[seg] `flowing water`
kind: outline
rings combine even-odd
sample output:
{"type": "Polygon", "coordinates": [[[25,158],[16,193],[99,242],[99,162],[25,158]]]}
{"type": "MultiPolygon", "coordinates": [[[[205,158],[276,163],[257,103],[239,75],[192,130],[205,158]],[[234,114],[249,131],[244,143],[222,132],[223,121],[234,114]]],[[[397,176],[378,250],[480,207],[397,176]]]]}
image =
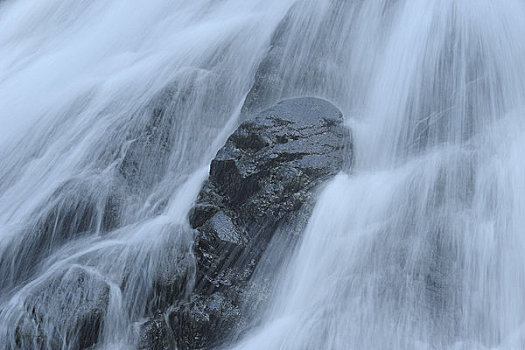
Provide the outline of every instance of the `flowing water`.
{"type": "Polygon", "coordinates": [[[185,217],[201,186],[210,160],[237,123],[244,98],[252,86],[256,71],[272,44],[281,50],[271,71],[279,77],[266,104],[291,96],[315,95],[331,100],[342,110],[354,136],[355,164],[330,182],[322,192],[299,245],[279,275],[271,302],[254,320],[254,326],[231,346],[240,349],[525,349],[525,164],[521,157],[525,144],[525,0],[464,0],[173,0],[123,1],[6,0],[0,3],[0,302],[0,342],[7,347],[67,348],[84,331],[67,326],[72,317],[83,316],[81,308],[107,293],[106,303],[93,307],[105,310],[98,348],[135,348],[137,327],[167,295],[158,295],[154,286],[160,275],[180,281],[179,296],[191,289],[194,266],[191,252],[192,234],[185,217]],[[34,343],[20,344],[25,333],[34,343]]]}

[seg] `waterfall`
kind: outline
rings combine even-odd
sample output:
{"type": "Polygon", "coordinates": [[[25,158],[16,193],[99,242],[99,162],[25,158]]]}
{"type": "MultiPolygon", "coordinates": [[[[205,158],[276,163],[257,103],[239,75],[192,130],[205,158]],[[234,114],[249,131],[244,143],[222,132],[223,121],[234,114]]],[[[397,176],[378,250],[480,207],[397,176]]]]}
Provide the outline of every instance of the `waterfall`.
{"type": "Polygon", "coordinates": [[[0,3],[0,107],[3,125],[0,134],[0,348],[80,348],[91,332],[101,333],[100,348],[135,348],[135,328],[162,298],[171,298],[191,286],[192,264],[191,253],[192,233],[187,223],[186,215],[205,178],[209,162],[235,125],[239,107],[250,86],[254,72],[273,31],[289,6],[286,1],[247,2],[242,0],[216,2],[208,0],[196,1],[146,0],[132,4],[127,1],[39,1],[12,0],[0,3]],[[153,287],[160,277],[181,281],[180,291],[169,291],[168,295],[156,295],[153,287]],[[76,318],[92,323],[89,327],[68,327],[76,318]]]}
{"type": "Polygon", "coordinates": [[[92,346],[85,341],[97,332],[96,349],[136,349],[139,327],[164,301],[187,297],[194,283],[193,234],[186,217],[206,177],[210,161],[240,120],[246,117],[246,106],[258,109],[293,96],[318,96],[334,102],[343,112],[354,139],[355,163],[323,187],[302,238],[276,273],[272,299],[258,310],[247,330],[228,336],[230,349],[521,349],[525,347],[525,163],[520,160],[525,141],[524,105],[525,101],[525,2],[521,0],[171,0],[123,1],[5,0],[0,3],[0,285],[0,345],[8,349],[73,349],[92,346]],[[263,65],[268,73],[265,100],[253,101],[246,97],[263,65]],[[175,281],[176,287],[154,287],[166,280],[175,281]]]}
{"type": "MultiPolygon", "coordinates": [[[[525,14],[525,2],[509,1],[504,4],[491,1],[451,1],[396,1],[355,3],[356,19],[353,25],[366,25],[372,31],[374,20],[384,15],[381,6],[390,7],[391,24],[385,38],[379,36],[351,43],[351,51],[369,53],[368,61],[373,63],[368,80],[361,88],[364,102],[356,115],[347,107],[345,114],[355,134],[356,166],[331,182],[320,197],[298,250],[280,277],[280,284],[269,309],[252,332],[235,349],[522,349],[525,345],[524,331],[525,311],[522,295],[525,291],[524,261],[525,235],[523,217],[525,168],[519,160],[525,133],[523,121],[525,47],[519,38],[525,33],[521,20],[525,14]]],[[[348,63],[357,71],[362,62],[348,63]]]]}

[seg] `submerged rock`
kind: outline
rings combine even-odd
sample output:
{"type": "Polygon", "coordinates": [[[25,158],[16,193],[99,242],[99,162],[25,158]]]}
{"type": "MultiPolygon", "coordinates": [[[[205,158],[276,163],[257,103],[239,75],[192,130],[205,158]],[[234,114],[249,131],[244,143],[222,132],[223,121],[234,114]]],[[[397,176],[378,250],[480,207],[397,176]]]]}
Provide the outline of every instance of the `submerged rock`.
{"type": "Polygon", "coordinates": [[[32,215],[35,219],[33,222],[29,221],[27,227],[23,228],[16,238],[7,243],[5,248],[0,251],[0,278],[4,283],[0,287],[0,291],[6,290],[13,287],[17,282],[29,279],[39,267],[38,263],[52,254],[63,245],[72,240],[91,234],[112,229],[116,225],[114,219],[117,197],[109,193],[108,185],[102,181],[72,179],[59,186],[47,199],[46,204],[36,209],[32,215]]]}
{"type": "Polygon", "coordinates": [[[341,26],[341,19],[351,17],[355,7],[355,2],[343,0],[334,0],[326,4],[318,2],[304,2],[298,1],[293,4],[273,32],[266,53],[262,58],[255,72],[252,86],[247,95],[241,111],[241,118],[249,117],[265,109],[286,98],[306,95],[329,96],[346,100],[349,96],[341,96],[349,90],[345,84],[349,82],[342,80],[341,71],[349,70],[339,58],[349,54],[348,49],[351,45],[345,45],[346,40],[352,40],[349,29],[341,26]]]}
{"type": "Polygon", "coordinates": [[[176,113],[170,110],[170,104],[176,100],[177,86],[168,86],[157,96],[152,100],[143,113],[147,122],[138,129],[126,150],[118,170],[122,176],[129,191],[134,193],[145,192],[161,180],[167,170],[169,157],[171,149],[171,141],[170,137],[176,118],[176,113]]]}
{"type": "Polygon", "coordinates": [[[58,349],[66,346],[71,349],[85,349],[94,345],[98,342],[109,301],[110,287],[100,276],[78,266],[75,266],[63,272],[58,272],[33,289],[27,297],[24,303],[25,309],[16,323],[14,330],[15,344],[10,348],[19,349],[58,349]]]}
{"type": "Polygon", "coordinates": [[[327,101],[316,98],[298,98],[284,101],[241,124],[218,152],[210,167],[210,173],[189,216],[190,225],[197,230],[194,250],[197,262],[196,286],[188,302],[177,307],[172,326],[175,332],[179,349],[206,349],[220,345],[227,335],[244,321],[240,306],[244,299],[248,283],[261,256],[277,228],[283,225],[294,225],[298,222],[297,214],[304,206],[312,204],[316,187],[339,172],[351,151],[350,133],[344,126],[341,112],[327,101]]]}

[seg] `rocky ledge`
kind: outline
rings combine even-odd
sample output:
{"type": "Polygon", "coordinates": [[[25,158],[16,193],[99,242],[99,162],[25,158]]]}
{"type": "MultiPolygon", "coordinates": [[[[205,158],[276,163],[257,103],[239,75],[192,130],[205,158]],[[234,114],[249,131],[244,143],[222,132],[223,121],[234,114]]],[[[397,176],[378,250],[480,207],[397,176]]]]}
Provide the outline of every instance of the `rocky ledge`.
{"type": "Polygon", "coordinates": [[[342,113],[327,101],[316,98],[298,98],[286,100],[242,123],[230,137],[211,163],[209,177],[205,183],[189,216],[190,226],[196,230],[194,251],[197,262],[196,284],[189,300],[177,306],[172,315],[167,318],[174,332],[179,349],[207,349],[219,346],[228,334],[242,326],[244,320],[241,305],[245,300],[248,283],[261,256],[277,228],[284,225],[297,226],[298,212],[306,206],[311,206],[316,188],[340,171],[351,153],[350,132],[344,127],[342,113]]]}

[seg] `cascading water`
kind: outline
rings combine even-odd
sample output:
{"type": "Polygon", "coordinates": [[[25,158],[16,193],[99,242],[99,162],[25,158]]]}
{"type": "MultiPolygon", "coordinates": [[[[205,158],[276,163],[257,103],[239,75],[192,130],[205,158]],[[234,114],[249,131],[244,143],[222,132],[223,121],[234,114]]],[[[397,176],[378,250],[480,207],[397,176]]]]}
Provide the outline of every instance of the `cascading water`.
{"type": "MultiPolygon", "coordinates": [[[[281,285],[268,312],[259,323],[259,328],[238,345],[240,349],[525,349],[525,312],[523,298],[525,283],[523,256],[525,240],[523,219],[525,169],[519,159],[525,134],[523,120],[525,47],[520,39],[525,33],[525,27],[521,22],[525,15],[525,2],[452,1],[388,1],[381,5],[368,3],[358,4],[358,25],[381,17],[380,7],[390,5],[392,23],[385,41],[373,40],[363,44],[373,46],[369,84],[364,84],[364,108],[355,118],[346,104],[346,116],[354,130],[356,164],[349,174],[337,176],[320,197],[301,244],[292,261],[283,273],[281,285]]],[[[353,42],[353,52],[366,52],[366,48],[353,42]]]]}
{"type": "Polygon", "coordinates": [[[191,233],[185,216],[206,175],[206,165],[234,127],[238,109],[250,85],[255,70],[273,30],[290,5],[281,0],[262,3],[239,1],[193,1],[149,0],[131,4],[126,1],[43,1],[38,3],[14,0],[0,3],[0,107],[3,125],[0,134],[0,348],[80,348],[100,332],[100,348],[136,346],[135,327],[164,298],[174,298],[192,284],[191,233]],[[167,290],[165,295],[156,295],[153,287],[160,277],[164,280],[179,280],[180,290],[167,290]]]}
{"type": "Polygon", "coordinates": [[[42,1],[10,0],[0,3],[0,107],[3,125],[0,134],[0,344],[6,348],[76,348],[85,346],[90,332],[100,333],[97,348],[134,348],[137,344],[136,328],[164,299],[184,296],[193,284],[192,235],[185,218],[204,179],[210,159],[234,127],[259,65],[265,64],[271,87],[260,101],[250,101],[260,107],[290,96],[316,95],[333,101],[343,111],[354,136],[355,164],[324,188],[300,244],[282,270],[268,310],[255,318],[253,328],[231,343],[237,349],[525,349],[525,231],[525,167],[519,159],[525,142],[525,124],[521,121],[525,99],[525,2],[521,0],[324,0],[272,1],[151,0],[130,4],[124,1],[42,1]],[[177,291],[153,286],[165,279],[176,280],[177,291]]]}

